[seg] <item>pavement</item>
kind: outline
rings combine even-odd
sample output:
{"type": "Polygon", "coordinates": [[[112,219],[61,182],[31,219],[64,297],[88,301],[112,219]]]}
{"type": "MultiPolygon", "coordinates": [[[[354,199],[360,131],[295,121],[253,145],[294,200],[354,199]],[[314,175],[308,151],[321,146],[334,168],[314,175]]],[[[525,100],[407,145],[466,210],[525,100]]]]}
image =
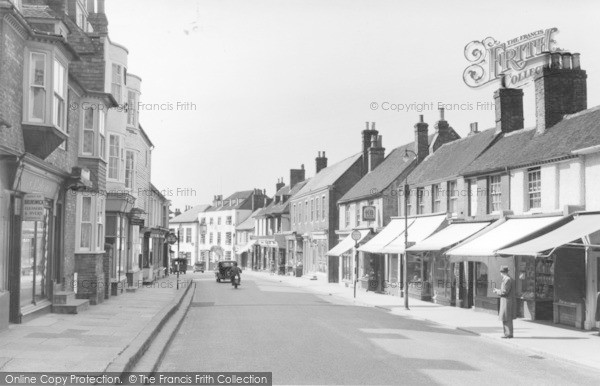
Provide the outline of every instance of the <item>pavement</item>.
{"type": "Polygon", "coordinates": [[[109,298],[100,304],[74,315],[56,314],[46,314],[22,324],[11,324],[8,330],[0,333],[0,372],[101,372],[110,371],[121,372],[128,371],[143,354],[154,338],[172,315],[176,313],[185,295],[194,285],[189,274],[180,276],[180,290],[176,289],[176,275],[171,275],[146,286],[141,286],[134,292],[129,292],[109,298]]]}
{"type": "Polygon", "coordinates": [[[502,339],[503,332],[501,323],[496,315],[490,313],[440,305],[409,298],[409,310],[404,309],[404,299],[400,297],[372,292],[367,292],[363,289],[357,289],[357,296],[354,300],[353,288],[335,283],[328,283],[321,278],[312,281],[309,277],[285,276],[246,270],[242,275],[248,277],[259,277],[267,280],[284,283],[309,290],[317,294],[338,298],[352,304],[383,309],[394,315],[426,321],[470,333],[496,342],[503,345],[529,351],[537,356],[566,362],[576,365],[589,367],[600,371],[600,337],[597,331],[585,331],[544,322],[537,322],[518,319],[514,321],[514,339],[502,339]]]}

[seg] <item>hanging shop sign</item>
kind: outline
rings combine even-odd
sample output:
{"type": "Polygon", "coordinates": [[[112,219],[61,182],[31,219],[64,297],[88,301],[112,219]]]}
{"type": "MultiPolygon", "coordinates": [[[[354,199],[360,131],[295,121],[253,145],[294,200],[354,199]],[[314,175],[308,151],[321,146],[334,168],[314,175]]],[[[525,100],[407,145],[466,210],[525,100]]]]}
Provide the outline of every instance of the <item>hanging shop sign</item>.
{"type": "Polygon", "coordinates": [[[376,221],[376,207],[374,206],[364,206],[362,209],[362,217],[363,221],[376,221]]]}
{"type": "Polygon", "coordinates": [[[553,35],[558,32],[558,28],[549,28],[544,30],[539,30],[514,38],[502,43],[491,37],[486,38],[480,41],[472,41],[465,46],[464,53],[465,57],[471,64],[464,70],[463,75],[464,82],[471,88],[478,88],[500,79],[504,77],[505,87],[516,87],[521,86],[541,72],[548,53],[564,51],[557,47],[553,35]]]}

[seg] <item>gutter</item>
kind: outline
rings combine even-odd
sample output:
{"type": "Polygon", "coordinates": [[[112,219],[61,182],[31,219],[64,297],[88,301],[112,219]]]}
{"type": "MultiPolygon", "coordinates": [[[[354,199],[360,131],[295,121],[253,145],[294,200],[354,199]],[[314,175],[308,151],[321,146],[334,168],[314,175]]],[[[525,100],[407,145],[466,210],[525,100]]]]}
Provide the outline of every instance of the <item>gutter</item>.
{"type": "Polygon", "coordinates": [[[596,153],[600,152],[600,145],[597,145],[593,146],[576,150],[572,151],[571,153],[575,155],[584,155],[596,153]]]}

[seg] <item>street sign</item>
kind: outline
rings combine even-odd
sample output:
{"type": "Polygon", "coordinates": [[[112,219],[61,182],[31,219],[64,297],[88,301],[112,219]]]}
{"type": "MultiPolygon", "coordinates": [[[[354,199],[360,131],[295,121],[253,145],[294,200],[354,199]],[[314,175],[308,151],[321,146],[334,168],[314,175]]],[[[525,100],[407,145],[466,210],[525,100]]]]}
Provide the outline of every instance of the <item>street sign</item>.
{"type": "Polygon", "coordinates": [[[166,241],[170,244],[173,245],[173,244],[177,243],[178,239],[177,235],[173,233],[169,233],[166,237],[166,241]]]}
{"type": "Polygon", "coordinates": [[[356,230],[354,230],[351,234],[352,239],[357,242],[362,238],[362,235],[360,231],[356,230]]]}
{"type": "Polygon", "coordinates": [[[374,206],[364,206],[362,209],[362,213],[363,221],[376,221],[376,207],[374,206]]]}
{"type": "Polygon", "coordinates": [[[25,194],[23,201],[23,221],[44,221],[45,208],[44,207],[45,203],[45,199],[43,194],[35,193],[30,194],[25,194]]]}

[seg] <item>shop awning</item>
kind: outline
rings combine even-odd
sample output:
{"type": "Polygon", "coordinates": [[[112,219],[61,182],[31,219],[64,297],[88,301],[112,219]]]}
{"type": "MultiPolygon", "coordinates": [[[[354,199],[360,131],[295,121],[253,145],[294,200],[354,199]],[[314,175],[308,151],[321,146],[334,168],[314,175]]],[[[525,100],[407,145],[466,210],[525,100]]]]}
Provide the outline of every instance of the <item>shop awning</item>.
{"type": "Polygon", "coordinates": [[[256,240],[250,240],[248,243],[238,250],[237,249],[236,254],[240,255],[244,253],[249,251],[256,243],[256,240]]]}
{"type": "Polygon", "coordinates": [[[489,222],[475,222],[471,223],[458,223],[452,224],[438,232],[432,235],[426,239],[407,249],[409,251],[413,251],[417,252],[424,251],[439,251],[457,244],[485,228],[491,223],[489,222]]]}
{"type": "MultiPolygon", "coordinates": [[[[408,240],[409,244],[413,244],[418,243],[432,235],[441,225],[446,219],[446,215],[441,215],[437,216],[417,217],[413,223],[408,229],[408,240]]],[[[404,233],[397,237],[382,249],[382,253],[401,254],[405,252],[405,238],[404,233]]]]}
{"type": "MultiPolygon", "coordinates": [[[[383,248],[397,237],[403,233],[405,229],[405,219],[395,218],[397,219],[392,219],[390,223],[370,240],[366,243],[363,246],[359,247],[359,251],[371,253],[382,253],[383,248]]],[[[414,218],[408,218],[408,226],[410,227],[415,220],[414,218]]]]}
{"type": "Polygon", "coordinates": [[[500,223],[479,236],[460,244],[445,253],[450,257],[450,262],[473,261],[478,261],[477,257],[481,257],[494,256],[496,251],[521,239],[530,235],[551,224],[561,220],[562,216],[552,216],[550,217],[510,218],[500,223]]]}
{"type": "Polygon", "coordinates": [[[537,256],[546,251],[571,243],[600,230],[600,214],[596,213],[594,214],[579,214],[571,221],[560,227],[531,240],[508,248],[498,250],[497,253],[504,255],[518,255],[537,256]]]}
{"type": "MultiPolygon", "coordinates": [[[[327,253],[327,255],[334,256],[339,256],[351,249],[355,246],[357,242],[352,239],[351,233],[327,253]]],[[[366,237],[370,234],[370,230],[359,230],[361,234],[361,238],[358,242],[359,243],[366,237]]]]}

